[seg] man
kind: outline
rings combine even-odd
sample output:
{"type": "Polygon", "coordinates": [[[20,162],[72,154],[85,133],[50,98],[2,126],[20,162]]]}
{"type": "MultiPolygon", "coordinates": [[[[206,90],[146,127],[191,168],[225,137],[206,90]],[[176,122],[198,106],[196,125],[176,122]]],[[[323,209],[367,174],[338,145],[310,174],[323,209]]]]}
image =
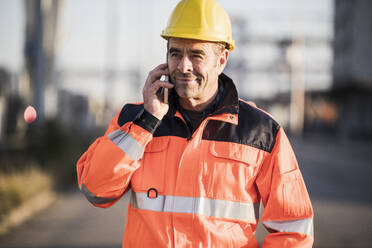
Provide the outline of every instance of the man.
{"type": "Polygon", "coordinates": [[[110,207],[127,191],[132,190],[127,216],[123,247],[259,247],[254,235],[258,221],[260,200],[264,206],[262,222],[270,232],[264,240],[263,247],[312,247],[312,221],[313,213],[310,201],[292,149],[283,130],[269,115],[239,99],[233,81],[222,73],[228,59],[229,52],[234,48],[229,17],[220,5],[214,0],[182,0],[175,9],[166,28],[161,35],[167,40],[167,63],[159,65],[149,73],[143,89],[143,103],[125,105],[111,122],[104,136],[97,139],[78,161],[77,170],[80,189],[96,207],[110,207]],[[161,87],[170,90],[169,103],[165,102],[161,87]],[[164,75],[170,76],[170,82],[159,80],[164,75]]]}

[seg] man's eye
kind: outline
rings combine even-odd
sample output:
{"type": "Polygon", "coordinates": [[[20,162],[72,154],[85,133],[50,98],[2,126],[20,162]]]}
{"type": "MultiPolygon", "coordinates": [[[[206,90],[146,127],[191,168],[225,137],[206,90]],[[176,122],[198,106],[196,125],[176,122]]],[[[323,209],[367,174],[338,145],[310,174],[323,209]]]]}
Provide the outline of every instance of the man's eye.
{"type": "Polygon", "coordinates": [[[200,59],[204,58],[200,55],[196,54],[191,56],[194,58],[200,59]]]}
{"type": "Polygon", "coordinates": [[[180,54],[176,53],[171,53],[171,57],[177,57],[182,56],[180,54]]]}

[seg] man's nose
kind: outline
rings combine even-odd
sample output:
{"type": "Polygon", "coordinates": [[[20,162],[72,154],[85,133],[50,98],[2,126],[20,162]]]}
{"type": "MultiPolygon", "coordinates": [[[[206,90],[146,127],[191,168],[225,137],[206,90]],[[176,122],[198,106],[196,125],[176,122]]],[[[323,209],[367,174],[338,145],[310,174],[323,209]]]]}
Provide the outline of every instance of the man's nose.
{"type": "Polygon", "coordinates": [[[192,70],[192,63],[190,59],[186,56],[183,56],[183,57],[180,61],[177,67],[177,68],[181,73],[185,73],[193,71],[192,70]]]}

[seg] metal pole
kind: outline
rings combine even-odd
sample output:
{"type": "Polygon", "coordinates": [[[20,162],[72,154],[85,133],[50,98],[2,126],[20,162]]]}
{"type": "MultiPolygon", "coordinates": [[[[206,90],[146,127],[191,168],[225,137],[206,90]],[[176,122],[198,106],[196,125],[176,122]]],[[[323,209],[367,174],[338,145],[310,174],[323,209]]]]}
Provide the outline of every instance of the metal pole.
{"type": "Polygon", "coordinates": [[[305,88],[304,81],[303,64],[303,60],[301,52],[301,43],[298,39],[290,45],[287,50],[287,58],[289,62],[290,66],[291,89],[290,116],[290,129],[292,133],[301,135],[303,133],[305,104],[305,88]]]}

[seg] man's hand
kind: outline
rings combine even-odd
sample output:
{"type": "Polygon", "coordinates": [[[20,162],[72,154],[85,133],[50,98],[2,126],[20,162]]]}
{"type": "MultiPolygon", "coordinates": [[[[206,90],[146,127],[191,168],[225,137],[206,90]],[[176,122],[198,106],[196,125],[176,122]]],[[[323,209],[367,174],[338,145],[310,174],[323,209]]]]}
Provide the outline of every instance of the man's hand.
{"type": "Polygon", "coordinates": [[[168,76],[169,74],[167,70],[167,63],[161,64],[154,69],[150,72],[147,78],[142,92],[144,101],[144,109],[160,120],[161,120],[168,111],[169,107],[167,103],[162,102],[158,97],[157,92],[160,87],[169,88],[173,88],[174,85],[166,81],[160,81],[161,76],[164,75],[168,76]]]}

